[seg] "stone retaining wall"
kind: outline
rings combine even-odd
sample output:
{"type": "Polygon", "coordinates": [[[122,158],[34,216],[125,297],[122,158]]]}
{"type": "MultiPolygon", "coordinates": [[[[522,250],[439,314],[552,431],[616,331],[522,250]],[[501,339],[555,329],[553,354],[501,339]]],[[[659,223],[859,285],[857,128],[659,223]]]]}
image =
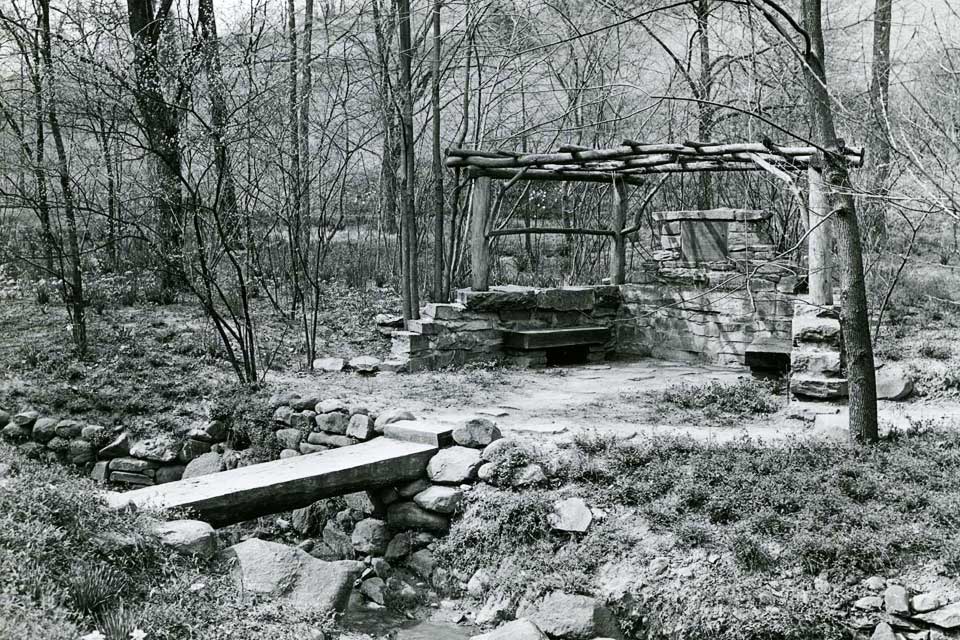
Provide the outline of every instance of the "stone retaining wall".
{"type": "MultiPolygon", "coordinates": [[[[501,331],[515,329],[537,329],[594,326],[613,327],[620,301],[620,290],[614,286],[595,286],[548,288],[543,289],[513,286],[493,287],[488,291],[458,290],[456,304],[428,304],[421,311],[422,319],[408,322],[406,330],[392,333],[392,356],[403,362],[408,371],[435,369],[477,361],[505,357],[522,366],[541,366],[547,362],[544,351],[513,352],[504,349],[501,331]]],[[[614,351],[613,341],[605,345],[594,345],[590,350],[590,359],[603,359],[605,353],[614,351]]]]}

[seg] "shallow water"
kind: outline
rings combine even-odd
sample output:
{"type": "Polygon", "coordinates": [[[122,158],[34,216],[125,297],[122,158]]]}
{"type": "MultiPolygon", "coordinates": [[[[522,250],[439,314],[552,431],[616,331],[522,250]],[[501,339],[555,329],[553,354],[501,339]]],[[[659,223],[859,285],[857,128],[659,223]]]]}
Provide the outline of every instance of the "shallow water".
{"type": "Polygon", "coordinates": [[[409,620],[399,617],[385,609],[373,610],[361,607],[351,607],[341,624],[344,631],[369,635],[375,638],[386,637],[391,630],[397,630],[396,640],[466,640],[479,632],[475,628],[456,624],[451,622],[443,622],[420,620],[409,620]]]}

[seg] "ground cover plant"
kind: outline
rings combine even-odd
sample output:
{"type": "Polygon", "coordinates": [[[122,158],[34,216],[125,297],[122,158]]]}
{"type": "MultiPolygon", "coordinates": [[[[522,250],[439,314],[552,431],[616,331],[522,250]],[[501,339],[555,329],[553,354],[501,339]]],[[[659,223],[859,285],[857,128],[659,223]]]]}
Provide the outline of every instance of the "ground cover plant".
{"type": "Polygon", "coordinates": [[[674,385],[656,395],[655,414],[662,419],[674,419],[704,421],[710,425],[729,425],[732,421],[746,419],[775,413],[782,407],[782,398],[777,397],[779,385],[751,379],[746,379],[733,384],[711,381],[704,384],[684,384],[674,385]]]}
{"type": "Polygon", "coordinates": [[[218,558],[208,562],[171,555],[150,533],[150,515],[112,511],[103,505],[92,482],[57,467],[27,460],[5,445],[0,445],[0,616],[0,638],[45,638],[51,640],[75,640],[96,630],[107,640],[126,640],[139,637],[160,640],[179,640],[210,637],[302,639],[330,625],[326,619],[285,611],[242,594],[229,575],[229,563],[218,558]]]}
{"type": "Polygon", "coordinates": [[[871,575],[893,576],[920,568],[960,577],[960,488],[960,433],[916,427],[869,448],[801,438],[774,446],[748,439],[722,444],[663,437],[622,442],[611,436],[589,435],[574,438],[563,449],[539,452],[531,448],[519,465],[535,460],[550,470],[551,484],[533,492],[496,489],[474,495],[439,554],[442,564],[465,575],[483,567],[496,573],[496,591],[511,597],[517,606],[555,589],[604,595],[620,607],[620,619],[636,637],[717,638],[847,638],[845,607],[862,593],[852,587],[871,575]],[[551,531],[546,515],[559,497],[580,496],[605,515],[582,536],[560,536],[551,531]],[[655,569],[657,557],[683,569],[668,576],[655,569]],[[826,592],[816,590],[817,580],[834,586],[826,592]]]}

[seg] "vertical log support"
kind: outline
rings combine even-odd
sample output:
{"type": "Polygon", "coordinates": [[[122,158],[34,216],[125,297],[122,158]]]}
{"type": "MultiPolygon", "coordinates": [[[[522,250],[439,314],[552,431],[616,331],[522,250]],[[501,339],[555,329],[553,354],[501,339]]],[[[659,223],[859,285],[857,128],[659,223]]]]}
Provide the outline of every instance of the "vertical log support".
{"type": "Polygon", "coordinates": [[[490,242],[487,236],[490,201],[490,178],[484,177],[479,177],[474,179],[471,201],[471,246],[472,290],[477,291],[487,291],[489,284],[490,262],[490,242]]]}
{"type": "Polygon", "coordinates": [[[809,290],[811,302],[816,305],[825,306],[833,304],[832,269],[832,257],[831,252],[833,235],[832,228],[833,224],[829,217],[829,206],[820,168],[811,163],[808,172],[809,194],[809,217],[810,231],[808,237],[809,290]]]}
{"type": "Polygon", "coordinates": [[[627,201],[626,186],[623,180],[615,177],[612,192],[612,230],[614,234],[612,238],[610,258],[610,282],[614,285],[624,284],[625,280],[625,239],[622,233],[626,225],[627,211],[627,201]]]}

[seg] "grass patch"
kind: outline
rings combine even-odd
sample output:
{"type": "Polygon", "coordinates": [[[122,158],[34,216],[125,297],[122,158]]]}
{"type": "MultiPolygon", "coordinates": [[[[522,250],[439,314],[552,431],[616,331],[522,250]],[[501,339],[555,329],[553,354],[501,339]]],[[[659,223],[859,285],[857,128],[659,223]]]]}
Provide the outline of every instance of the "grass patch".
{"type": "Polygon", "coordinates": [[[724,423],[732,419],[741,419],[775,413],[780,408],[780,403],[775,394],[776,389],[767,383],[751,380],[745,380],[735,383],[724,383],[714,381],[701,385],[691,385],[683,384],[671,386],[658,395],[656,410],[661,418],[681,416],[686,418],[701,417],[711,424],[724,423]]]}
{"type": "Polygon", "coordinates": [[[677,638],[722,638],[728,640],[843,638],[846,631],[836,612],[813,591],[813,577],[825,573],[834,585],[853,585],[869,575],[889,575],[936,561],[949,574],[960,578],[960,488],[960,433],[917,428],[869,448],[822,441],[790,441],[771,448],[750,439],[720,444],[681,438],[651,438],[625,442],[600,434],[579,434],[559,452],[532,452],[531,460],[551,466],[555,489],[521,492],[490,489],[474,492],[463,516],[437,550],[441,564],[466,576],[481,566],[497,573],[497,590],[530,601],[555,588],[597,594],[610,585],[609,570],[627,571],[626,584],[646,584],[642,597],[617,613],[628,629],[646,638],[661,637],[656,630],[677,638]],[[572,495],[583,496],[591,507],[607,513],[579,538],[551,533],[546,518],[555,499],[572,495]],[[653,556],[672,557],[674,567],[690,563],[695,569],[683,580],[644,573],[653,556]],[[776,611],[771,612],[771,596],[757,597],[774,578],[780,582],[776,611]],[[737,617],[718,613],[735,601],[737,617]]]}
{"type": "Polygon", "coordinates": [[[312,614],[299,614],[243,594],[220,562],[209,563],[171,555],[149,532],[149,516],[106,509],[91,480],[72,475],[59,466],[48,466],[26,460],[12,448],[0,444],[0,463],[9,467],[0,490],[0,638],[46,638],[50,640],[74,640],[97,629],[109,640],[127,640],[134,629],[140,629],[152,640],[181,640],[185,638],[230,637],[242,640],[266,637],[287,640],[309,637],[311,630],[329,628],[329,621],[312,614]]]}

